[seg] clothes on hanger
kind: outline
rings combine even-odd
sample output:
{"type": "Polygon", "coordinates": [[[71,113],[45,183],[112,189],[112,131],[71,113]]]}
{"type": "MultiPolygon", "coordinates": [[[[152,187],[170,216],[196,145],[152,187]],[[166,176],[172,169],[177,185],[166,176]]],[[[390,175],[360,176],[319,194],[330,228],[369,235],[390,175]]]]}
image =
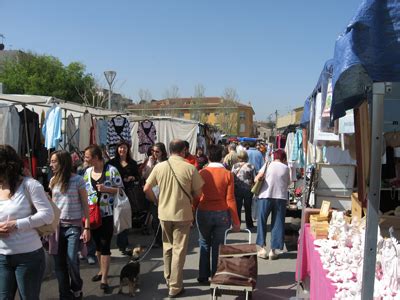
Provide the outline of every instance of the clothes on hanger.
{"type": "Polygon", "coordinates": [[[80,151],[84,151],[90,144],[90,129],[92,125],[92,117],[90,113],[86,112],[80,117],[78,125],[79,131],[79,149],[80,151]]]}
{"type": "Polygon", "coordinates": [[[79,134],[78,129],[76,126],[75,120],[72,114],[69,114],[68,118],[67,116],[66,127],[67,143],[69,147],[70,151],[79,147],[79,134]]]}
{"type": "Polygon", "coordinates": [[[0,107],[0,144],[7,144],[13,147],[17,152],[19,148],[20,137],[19,133],[20,127],[20,118],[17,110],[15,106],[11,105],[12,106],[6,106],[0,107]]]}
{"type": "Polygon", "coordinates": [[[150,147],[154,144],[157,138],[157,134],[155,126],[153,122],[148,120],[143,120],[145,121],[140,122],[138,128],[138,132],[137,130],[138,135],[139,145],[138,144],[139,149],[139,153],[145,154],[150,147]]]}
{"type": "Polygon", "coordinates": [[[130,124],[128,120],[124,117],[120,116],[117,116],[108,121],[107,139],[108,151],[110,157],[112,158],[115,156],[116,146],[120,140],[124,140],[130,143],[131,143],[132,138],[131,140],[130,124]]]}
{"type": "Polygon", "coordinates": [[[46,113],[45,121],[42,127],[42,133],[45,139],[45,145],[46,149],[50,149],[57,148],[61,139],[61,126],[62,122],[61,109],[59,106],[54,104],[46,113]]]}
{"type": "Polygon", "coordinates": [[[39,115],[25,107],[19,112],[20,122],[20,127],[19,132],[20,140],[20,144],[18,152],[23,158],[27,156],[29,152],[31,157],[33,155],[37,157],[40,147],[40,138],[39,119],[39,115]],[[28,134],[28,140],[27,142],[26,134],[28,134]],[[26,132],[26,127],[27,129],[28,132],[26,132]]]}
{"type": "Polygon", "coordinates": [[[102,119],[98,119],[96,123],[97,125],[98,143],[100,145],[106,145],[107,143],[107,139],[108,123],[106,120],[102,119]]]}

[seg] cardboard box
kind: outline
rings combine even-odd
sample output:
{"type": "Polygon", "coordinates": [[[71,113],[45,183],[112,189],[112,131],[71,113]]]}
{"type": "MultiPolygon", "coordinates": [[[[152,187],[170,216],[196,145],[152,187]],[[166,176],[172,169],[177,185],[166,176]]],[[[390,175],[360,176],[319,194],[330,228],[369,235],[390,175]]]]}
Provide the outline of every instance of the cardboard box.
{"type": "Polygon", "coordinates": [[[351,198],[352,203],[351,204],[352,217],[356,216],[361,220],[363,213],[362,204],[358,199],[358,193],[352,193],[351,198]]]}
{"type": "Polygon", "coordinates": [[[313,215],[319,215],[320,211],[320,209],[312,208],[305,208],[304,214],[305,218],[305,223],[310,223],[310,216],[313,215]]]}

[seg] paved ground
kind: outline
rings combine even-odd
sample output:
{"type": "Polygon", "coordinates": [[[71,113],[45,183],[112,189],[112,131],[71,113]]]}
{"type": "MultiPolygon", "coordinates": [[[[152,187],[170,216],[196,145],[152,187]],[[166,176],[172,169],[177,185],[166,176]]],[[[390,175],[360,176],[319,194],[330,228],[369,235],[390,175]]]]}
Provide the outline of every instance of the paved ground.
{"type": "MultiPolygon", "coordinates": [[[[279,260],[271,261],[258,258],[258,276],[257,287],[253,294],[253,299],[288,299],[296,295],[296,285],[294,277],[295,269],[295,264],[297,252],[296,248],[297,238],[295,232],[287,232],[285,239],[286,246],[284,251],[279,260]]],[[[136,293],[135,299],[167,299],[168,290],[164,282],[163,273],[162,250],[158,249],[152,249],[147,257],[141,264],[140,286],[136,293]]],[[[90,280],[93,275],[95,275],[98,269],[97,265],[92,266],[83,261],[81,265],[81,274],[84,281],[84,299],[91,300],[102,298],[117,299],[129,299],[128,295],[121,295],[117,294],[119,283],[119,273],[124,264],[128,261],[128,258],[121,256],[114,245],[111,263],[109,284],[113,289],[112,295],[105,295],[99,287],[99,283],[94,283],[90,280]]],[[[198,273],[198,263],[199,253],[197,228],[193,228],[189,245],[189,248],[184,270],[184,278],[185,294],[179,299],[211,299],[209,288],[198,284],[196,280],[198,273]]],[[[41,299],[58,299],[58,283],[53,275],[43,283],[41,293],[41,299]]],[[[151,241],[151,236],[142,235],[138,230],[133,230],[130,234],[130,243],[135,244],[148,245],[151,241]]],[[[247,236],[243,233],[232,234],[232,240],[244,240],[247,236]]],[[[242,296],[227,296],[223,295],[222,299],[246,299],[242,296]]],[[[254,243],[256,234],[252,233],[252,240],[254,243]]],[[[268,238],[271,236],[268,231],[268,238]]]]}

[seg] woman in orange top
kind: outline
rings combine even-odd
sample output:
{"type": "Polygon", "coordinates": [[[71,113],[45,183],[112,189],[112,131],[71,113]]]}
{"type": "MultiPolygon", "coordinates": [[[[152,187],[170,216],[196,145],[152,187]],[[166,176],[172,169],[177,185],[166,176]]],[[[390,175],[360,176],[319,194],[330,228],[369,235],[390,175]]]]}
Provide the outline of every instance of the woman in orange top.
{"type": "Polygon", "coordinates": [[[207,167],[201,170],[200,174],[205,182],[200,199],[195,199],[194,203],[194,207],[197,211],[196,221],[199,232],[200,258],[198,283],[207,284],[210,276],[211,277],[215,274],[217,267],[219,245],[223,244],[225,231],[232,226],[234,231],[240,231],[240,222],[238,217],[236,203],[234,193],[234,181],[233,174],[229,171],[225,169],[222,163],[221,164],[223,147],[218,145],[213,145],[208,148],[210,162],[207,167]],[[210,270],[210,252],[211,254],[211,273],[210,270]]]}

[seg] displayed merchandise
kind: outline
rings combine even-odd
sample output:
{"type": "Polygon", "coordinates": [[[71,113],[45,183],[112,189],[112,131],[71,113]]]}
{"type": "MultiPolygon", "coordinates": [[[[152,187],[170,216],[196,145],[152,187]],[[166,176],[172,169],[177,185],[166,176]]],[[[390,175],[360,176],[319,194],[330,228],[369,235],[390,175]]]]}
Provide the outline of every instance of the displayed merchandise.
{"type": "MultiPolygon", "coordinates": [[[[331,280],[336,288],[334,299],[361,299],[362,277],[366,222],[365,219],[361,219],[354,217],[350,225],[347,221],[343,211],[333,211],[329,225],[328,238],[315,240],[314,244],[317,248],[323,267],[327,272],[326,277],[331,280]]],[[[400,259],[400,244],[394,237],[384,238],[380,235],[380,230],[378,230],[377,251],[374,298],[381,299],[393,299],[400,294],[400,259]]]]}
{"type": "Polygon", "coordinates": [[[59,143],[61,139],[61,127],[62,121],[61,110],[58,105],[54,104],[46,113],[45,119],[44,123],[42,127],[42,133],[45,139],[45,145],[46,149],[50,149],[57,148],[59,143]]]}
{"type": "Polygon", "coordinates": [[[130,124],[127,118],[121,116],[117,116],[108,121],[107,140],[108,150],[110,158],[112,158],[115,156],[116,146],[122,139],[130,144],[132,139],[131,137],[130,124]]]}
{"type": "Polygon", "coordinates": [[[78,125],[79,131],[79,149],[80,151],[84,151],[86,147],[90,146],[90,129],[92,125],[92,117],[90,113],[84,113],[79,119],[78,125]]]}
{"type": "Polygon", "coordinates": [[[138,145],[139,153],[145,154],[148,150],[155,142],[157,138],[157,132],[155,126],[153,122],[148,120],[145,120],[139,123],[139,124],[137,133],[139,138],[139,143],[138,145]]]}

